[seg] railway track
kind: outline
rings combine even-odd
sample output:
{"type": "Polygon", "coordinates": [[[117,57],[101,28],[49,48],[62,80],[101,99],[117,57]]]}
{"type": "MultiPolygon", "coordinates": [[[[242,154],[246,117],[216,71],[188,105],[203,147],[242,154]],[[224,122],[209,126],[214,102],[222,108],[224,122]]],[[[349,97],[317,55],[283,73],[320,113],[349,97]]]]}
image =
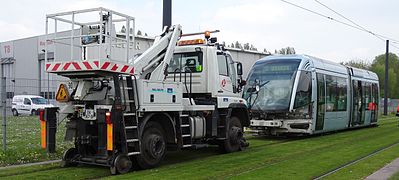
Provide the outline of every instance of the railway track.
{"type": "Polygon", "coordinates": [[[363,156],[359,158],[344,164],[325,173],[321,175],[314,178],[314,180],[319,180],[337,172],[347,167],[355,164],[361,161],[371,157],[375,155],[393,147],[399,145],[399,141],[384,147],[383,147],[367,155],[363,156]]]}

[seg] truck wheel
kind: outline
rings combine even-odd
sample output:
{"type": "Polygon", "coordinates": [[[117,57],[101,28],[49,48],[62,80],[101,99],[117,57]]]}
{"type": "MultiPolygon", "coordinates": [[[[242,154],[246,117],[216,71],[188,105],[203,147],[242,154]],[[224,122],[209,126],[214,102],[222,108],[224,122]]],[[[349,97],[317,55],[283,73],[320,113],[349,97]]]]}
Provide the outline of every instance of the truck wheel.
{"type": "Polygon", "coordinates": [[[147,169],[155,167],[159,165],[159,164],[163,159],[165,155],[166,151],[166,144],[162,127],[159,123],[151,121],[150,121],[145,126],[143,135],[141,139],[141,154],[137,156],[137,163],[139,167],[143,169],[147,169]]]}
{"type": "Polygon", "coordinates": [[[118,173],[120,174],[124,174],[129,172],[132,167],[132,162],[128,156],[119,154],[115,159],[113,167],[110,168],[111,172],[113,175],[118,173]]]}
{"type": "Polygon", "coordinates": [[[64,152],[61,163],[61,167],[67,167],[76,166],[79,164],[75,162],[72,162],[72,160],[78,153],[77,149],[75,148],[72,148],[68,149],[68,150],[64,152]]]}
{"type": "Polygon", "coordinates": [[[242,149],[241,145],[244,140],[243,135],[243,129],[239,119],[237,117],[233,116],[234,117],[231,117],[229,123],[228,121],[227,130],[227,135],[226,140],[223,141],[219,146],[222,151],[223,152],[227,153],[234,152],[238,151],[242,149]]]}
{"type": "Polygon", "coordinates": [[[12,112],[13,116],[18,116],[19,114],[17,110],[16,109],[12,109],[12,112]]]}

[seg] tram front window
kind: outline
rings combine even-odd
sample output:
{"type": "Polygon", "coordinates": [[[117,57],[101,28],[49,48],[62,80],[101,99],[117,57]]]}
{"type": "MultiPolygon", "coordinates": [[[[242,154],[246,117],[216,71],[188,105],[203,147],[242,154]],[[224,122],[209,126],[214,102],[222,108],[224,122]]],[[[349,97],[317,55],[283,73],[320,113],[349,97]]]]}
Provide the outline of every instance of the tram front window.
{"type": "Polygon", "coordinates": [[[255,64],[248,76],[248,84],[244,90],[244,98],[246,99],[253,110],[272,111],[284,111],[288,110],[289,106],[295,77],[299,64],[301,60],[297,59],[277,59],[273,60],[261,61],[255,64]],[[259,87],[259,91],[255,91],[256,87],[257,86],[259,87]]]}

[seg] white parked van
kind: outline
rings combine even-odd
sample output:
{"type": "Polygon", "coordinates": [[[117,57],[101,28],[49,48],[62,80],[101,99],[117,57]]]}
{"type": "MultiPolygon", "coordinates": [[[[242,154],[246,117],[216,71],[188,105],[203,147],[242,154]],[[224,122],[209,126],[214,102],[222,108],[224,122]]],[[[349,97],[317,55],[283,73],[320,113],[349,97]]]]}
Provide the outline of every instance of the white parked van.
{"type": "Polygon", "coordinates": [[[38,113],[38,109],[43,109],[47,107],[55,107],[51,104],[48,104],[46,99],[40,96],[30,95],[17,95],[13,97],[12,104],[12,112],[13,116],[17,116],[22,114],[29,115],[35,115],[38,113]]]}

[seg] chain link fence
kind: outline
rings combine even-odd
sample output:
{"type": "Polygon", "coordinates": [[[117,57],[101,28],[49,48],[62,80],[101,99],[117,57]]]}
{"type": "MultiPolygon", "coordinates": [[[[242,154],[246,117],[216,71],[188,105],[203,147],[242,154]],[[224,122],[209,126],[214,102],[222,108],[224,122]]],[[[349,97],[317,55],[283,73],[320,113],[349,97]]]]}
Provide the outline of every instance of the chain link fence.
{"type": "MultiPolygon", "coordinates": [[[[67,83],[67,80],[52,80],[44,79],[38,80],[40,79],[26,78],[6,78],[5,82],[6,90],[6,104],[7,112],[11,112],[12,102],[13,97],[17,95],[34,95],[41,96],[48,100],[48,102],[54,105],[57,105],[57,102],[55,101],[55,97],[60,83],[67,83]]],[[[2,93],[1,91],[0,89],[0,93],[2,93]]]]}

